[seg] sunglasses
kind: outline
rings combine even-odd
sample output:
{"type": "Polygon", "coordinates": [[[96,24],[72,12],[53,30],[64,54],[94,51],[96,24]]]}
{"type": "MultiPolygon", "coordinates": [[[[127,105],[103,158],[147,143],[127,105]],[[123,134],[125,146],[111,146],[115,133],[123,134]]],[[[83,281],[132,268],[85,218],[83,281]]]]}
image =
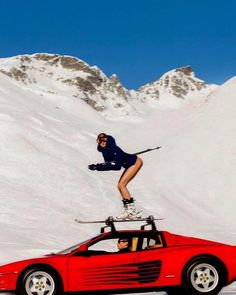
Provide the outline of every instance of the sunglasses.
{"type": "Polygon", "coordinates": [[[99,144],[103,142],[107,142],[107,138],[105,137],[98,138],[100,137],[97,138],[97,143],[99,143],[99,144]]]}
{"type": "Polygon", "coordinates": [[[117,243],[125,243],[129,241],[126,239],[121,239],[117,241],[119,242],[117,243]]]}

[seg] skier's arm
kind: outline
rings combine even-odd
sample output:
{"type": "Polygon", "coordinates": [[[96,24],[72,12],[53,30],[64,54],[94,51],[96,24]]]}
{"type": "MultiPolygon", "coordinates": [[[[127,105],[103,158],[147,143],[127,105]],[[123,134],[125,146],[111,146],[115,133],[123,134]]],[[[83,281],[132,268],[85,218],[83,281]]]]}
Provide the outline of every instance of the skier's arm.
{"type": "Polygon", "coordinates": [[[96,170],[101,171],[117,170],[120,170],[121,169],[121,165],[117,165],[117,163],[113,162],[103,162],[105,163],[100,163],[96,165],[96,170]]]}
{"type": "Polygon", "coordinates": [[[104,171],[115,170],[120,170],[121,168],[121,154],[120,150],[116,148],[114,152],[115,154],[115,158],[113,162],[107,162],[95,164],[89,165],[89,169],[92,170],[104,171]]]}
{"type": "Polygon", "coordinates": [[[118,166],[114,163],[116,162],[106,162],[102,163],[92,164],[88,165],[88,169],[92,170],[103,171],[116,170],[120,170],[120,168],[118,168],[118,166]]]}

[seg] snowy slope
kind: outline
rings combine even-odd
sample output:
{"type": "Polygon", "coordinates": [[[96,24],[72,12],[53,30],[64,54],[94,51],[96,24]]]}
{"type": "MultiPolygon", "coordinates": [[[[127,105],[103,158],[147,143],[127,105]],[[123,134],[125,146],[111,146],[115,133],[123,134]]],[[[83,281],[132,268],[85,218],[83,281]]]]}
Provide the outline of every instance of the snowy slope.
{"type": "MultiPolygon", "coordinates": [[[[179,112],[175,112],[163,114],[156,121],[154,117],[149,119],[147,129],[151,131],[151,126],[156,123],[157,128],[149,133],[150,138],[157,138],[163,143],[163,148],[157,161],[154,173],[147,178],[148,186],[155,182],[157,197],[161,203],[161,208],[165,211],[164,215],[169,217],[173,221],[173,226],[169,225],[173,230],[176,224],[175,220],[177,216],[181,223],[181,227],[190,234],[194,226],[199,231],[205,231],[207,226],[208,235],[214,237],[213,228],[216,227],[218,232],[226,230],[231,232],[235,232],[235,212],[234,207],[236,164],[236,159],[235,155],[236,147],[236,140],[235,136],[236,132],[235,116],[236,104],[235,96],[236,90],[236,79],[233,78],[211,94],[206,101],[204,100],[198,103],[191,103],[179,112]],[[190,210],[183,210],[187,207],[190,210]],[[173,213],[169,216],[169,212],[173,213]],[[190,224],[189,228],[186,224],[190,224]]],[[[235,234],[231,237],[221,236],[216,237],[222,240],[226,239],[233,244],[236,241],[235,234]]]]}
{"type": "Polygon", "coordinates": [[[161,144],[161,149],[143,155],[144,167],[130,185],[130,189],[137,201],[137,205],[144,213],[167,218],[159,224],[160,228],[183,234],[193,235],[225,242],[236,244],[235,189],[234,179],[236,174],[235,155],[236,146],[235,133],[236,78],[232,79],[212,92],[208,97],[197,100],[189,100],[182,108],[161,110],[151,108],[149,112],[139,116],[116,120],[107,120],[82,100],[70,99],[65,95],[42,93],[39,89],[20,84],[12,78],[0,73],[0,142],[1,203],[0,226],[1,233],[0,250],[1,263],[62,249],[97,233],[99,229],[95,226],[81,226],[73,222],[75,217],[86,218],[100,218],[115,215],[122,209],[116,187],[121,171],[105,172],[90,171],[86,168],[89,163],[102,161],[101,155],[97,153],[95,140],[97,132],[106,132],[115,136],[119,145],[130,153],[161,144]]]}

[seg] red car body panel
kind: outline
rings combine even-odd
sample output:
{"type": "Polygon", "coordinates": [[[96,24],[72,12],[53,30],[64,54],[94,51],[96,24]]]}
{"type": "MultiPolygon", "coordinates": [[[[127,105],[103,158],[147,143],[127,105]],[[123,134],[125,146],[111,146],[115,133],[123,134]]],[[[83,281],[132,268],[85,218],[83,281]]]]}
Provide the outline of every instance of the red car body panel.
{"type": "MultiPolygon", "coordinates": [[[[40,258],[30,259],[12,263],[6,265],[0,266],[0,291],[3,290],[16,290],[17,284],[18,279],[20,274],[26,269],[29,267],[36,265],[43,265],[50,266],[55,269],[56,269],[59,274],[60,274],[62,278],[67,278],[67,265],[68,257],[66,256],[61,255],[58,255],[54,256],[47,256],[40,258]]],[[[67,281],[68,280],[65,280],[65,285],[67,281]]]]}
{"type": "Polygon", "coordinates": [[[228,284],[236,279],[236,246],[232,246],[220,243],[189,237],[172,234],[164,231],[158,232],[143,230],[138,231],[117,231],[117,234],[128,234],[142,238],[142,235],[147,235],[150,233],[153,235],[161,235],[163,246],[157,249],[145,250],[122,254],[112,253],[107,253],[100,255],[87,255],[85,250],[89,245],[108,237],[112,233],[105,233],[84,243],[70,253],[66,254],[60,254],[21,261],[0,266],[0,291],[6,291],[16,290],[18,281],[26,269],[36,266],[46,266],[55,270],[61,278],[65,292],[75,291],[124,290],[131,289],[133,290],[150,288],[153,289],[161,287],[173,286],[177,286],[181,284],[183,271],[187,263],[195,257],[206,256],[214,257],[224,265],[228,284]]]}

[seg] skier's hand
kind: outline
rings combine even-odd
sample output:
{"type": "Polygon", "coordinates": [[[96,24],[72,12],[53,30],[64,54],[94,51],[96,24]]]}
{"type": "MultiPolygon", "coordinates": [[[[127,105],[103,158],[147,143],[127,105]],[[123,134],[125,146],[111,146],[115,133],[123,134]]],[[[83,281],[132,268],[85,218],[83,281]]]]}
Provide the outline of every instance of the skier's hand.
{"type": "Polygon", "coordinates": [[[100,171],[104,171],[104,169],[105,165],[101,163],[97,164],[96,165],[96,170],[100,171]]]}
{"type": "Polygon", "coordinates": [[[97,164],[92,164],[88,165],[88,169],[93,170],[101,171],[105,171],[106,169],[106,163],[99,163],[97,164]]]}
{"type": "Polygon", "coordinates": [[[93,170],[97,170],[97,164],[90,164],[89,166],[88,164],[88,169],[93,170]]]}

